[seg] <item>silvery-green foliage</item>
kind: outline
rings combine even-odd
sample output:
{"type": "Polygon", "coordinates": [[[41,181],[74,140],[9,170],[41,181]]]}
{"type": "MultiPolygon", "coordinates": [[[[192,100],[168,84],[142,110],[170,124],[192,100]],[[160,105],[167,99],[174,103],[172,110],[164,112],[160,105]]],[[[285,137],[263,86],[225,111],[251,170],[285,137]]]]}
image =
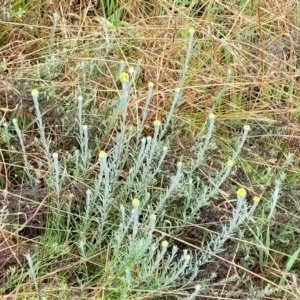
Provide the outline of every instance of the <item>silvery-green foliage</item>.
{"type": "MultiPolygon", "coordinates": [[[[123,87],[114,114],[119,116],[119,130],[112,130],[113,147],[109,153],[100,150],[99,157],[99,171],[94,183],[87,196],[87,201],[92,209],[87,206],[82,224],[85,234],[89,234],[86,219],[98,220],[98,232],[93,235],[93,243],[97,243],[101,247],[108,242],[111,255],[107,271],[112,282],[118,285],[120,294],[124,297],[140,287],[164,290],[177,284],[183,287],[193,284],[200,267],[208,262],[212,261],[214,256],[224,250],[224,244],[230,238],[253,211],[247,204],[244,192],[238,194],[235,207],[232,213],[232,217],[219,233],[211,234],[209,241],[204,242],[200,251],[192,251],[184,250],[179,256],[177,245],[169,246],[165,239],[167,234],[175,235],[183,225],[194,220],[201,207],[208,204],[211,198],[218,192],[220,187],[228,177],[233,166],[233,160],[224,163],[220,170],[206,182],[195,175],[195,171],[203,165],[213,134],[215,116],[210,114],[207,128],[202,132],[203,136],[198,138],[195,147],[195,156],[189,163],[178,160],[173,174],[162,182],[160,178],[163,174],[168,152],[165,135],[175,110],[176,105],[172,104],[170,110],[166,116],[166,125],[162,124],[160,120],[155,120],[153,136],[143,137],[135,143],[131,143],[131,138],[139,136],[140,132],[127,124],[127,113],[130,82],[128,73],[121,72],[120,77],[123,87]],[[172,207],[179,207],[175,228],[168,218],[172,207]],[[124,176],[124,165],[129,167],[128,173],[124,176]],[[160,235],[154,234],[159,227],[160,235]],[[182,201],[182,207],[178,206],[178,201],[182,201]],[[165,226],[169,223],[170,227],[165,226]]],[[[246,125],[241,139],[232,157],[236,159],[244,143],[250,128],[246,125]]],[[[88,241],[78,243],[82,253],[85,245],[91,250],[88,241]]],[[[179,92],[176,88],[173,101],[178,101],[179,92]]],[[[79,129],[79,137],[83,142],[84,134],[79,129]]],[[[189,297],[193,298],[195,293],[199,291],[198,285],[194,292],[189,297]]],[[[80,161],[77,151],[76,162],[80,161]]]]}
{"type": "Polygon", "coordinates": [[[52,156],[53,158],[53,174],[52,178],[54,179],[54,185],[57,197],[58,196],[60,195],[61,184],[60,181],[60,173],[58,159],[58,153],[54,152],[52,156]]]}
{"type": "Polygon", "coordinates": [[[45,57],[45,61],[37,63],[36,68],[32,71],[34,75],[38,78],[43,78],[48,80],[52,80],[56,77],[61,73],[63,69],[63,65],[62,62],[66,60],[66,55],[64,54],[60,55],[62,56],[56,55],[54,55],[52,51],[51,54],[45,57]]]}
{"type": "Polygon", "coordinates": [[[6,143],[8,147],[8,149],[11,149],[11,141],[12,135],[9,131],[9,124],[7,122],[3,122],[3,129],[1,137],[2,137],[2,138],[6,143]]]}
{"type": "Polygon", "coordinates": [[[57,27],[58,17],[59,19],[59,14],[56,12],[54,12],[53,15],[53,26],[51,30],[50,41],[50,53],[52,53],[52,49],[54,45],[55,41],[55,32],[57,27]]]}
{"type": "Polygon", "coordinates": [[[28,273],[30,280],[34,283],[35,289],[36,295],[37,293],[38,298],[40,298],[39,291],[39,285],[37,280],[37,276],[38,264],[37,262],[33,260],[33,258],[31,254],[28,253],[24,255],[27,261],[29,266],[28,273]]]}
{"type": "Polygon", "coordinates": [[[9,215],[7,207],[7,192],[5,189],[2,194],[4,199],[4,200],[3,204],[0,209],[0,221],[2,231],[4,229],[5,229],[8,219],[9,215]]]}
{"type": "Polygon", "coordinates": [[[38,126],[38,130],[40,137],[39,137],[41,144],[43,150],[49,164],[49,166],[51,161],[50,144],[51,142],[49,138],[46,137],[45,127],[42,119],[42,115],[39,106],[39,102],[38,98],[39,94],[38,90],[34,89],[33,89],[31,94],[33,99],[36,115],[36,122],[38,126]]]}
{"type": "Polygon", "coordinates": [[[271,199],[270,207],[270,211],[267,219],[270,220],[271,220],[272,216],[274,215],[277,202],[279,199],[281,195],[282,185],[285,179],[286,175],[284,171],[284,167],[285,169],[290,163],[292,159],[292,154],[288,154],[285,158],[285,160],[282,166],[282,170],[280,171],[279,172],[275,181],[275,184],[271,199]]]}
{"type": "Polygon", "coordinates": [[[27,159],[27,157],[24,143],[22,134],[18,124],[18,121],[15,117],[12,121],[14,125],[16,132],[18,136],[22,151],[23,151],[23,156],[24,160],[28,167],[29,165],[27,159]]]}
{"type": "Polygon", "coordinates": [[[195,31],[194,27],[189,29],[188,44],[187,51],[185,59],[184,65],[179,82],[179,88],[182,88],[185,81],[185,77],[187,72],[189,62],[192,51],[193,43],[193,39],[195,31]]]}
{"type": "MultiPolygon", "coordinates": [[[[36,181],[35,180],[32,174],[31,175],[32,166],[31,166],[29,161],[28,160],[24,143],[22,133],[20,129],[18,123],[18,121],[15,117],[12,121],[16,131],[17,135],[18,136],[22,152],[22,155],[24,163],[24,167],[25,173],[26,173],[31,184],[32,184],[36,181]]],[[[6,132],[6,135],[9,139],[9,136],[6,132]]],[[[7,131],[7,128],[6,129],[7,131]]]]}
{"type": "MultiPolygon", "coordinates": [[[[157,290],[163,293],[172,288],[196,287],[194,291],[186,295],[186,299],[194,299],[203,286],[204,279],[195,286],[195,281],[203,265],[213,260],[214,256],[225,249],[225,242],[232,237],[245,220],[252,214],[256,204],[250,208],[245,199],[246,193],[243,188],[238,191],[231,218],[225,223],[219,232],[211,233],[208,239],[202,242],[201,248],[180,249],[174,242],[177,236],[188,222],[193,222],[199,214],[201,207],[208,204],[219,191],[221,186],[227,179],[247,137],[250,127],[246,124],[241,138],[229,161],[222,163],[220,169],[213,174],[207,174],[206,180],[198,176],[200,168],[204,166],[211,147],[216,117],[211,112],[203,129],[198,135],[193,149],[194,155],[190,158],[181,158],[172,156],[172,135],[167,133],[177,129],[174,125],[178,121],[176,110],[182,101],[182,89],[190,57],[194,31],[190,30],[187,55],[178,88],[174,90],[170,108],[163,119],[153,121],[153,133],[150,137],[144,134],[145,125],[150,106],[153,89],[153,83],[149,84],[144,106],[140,110],[141,114],[137,116],[136,124],[131,124],[129,116],[130,88],[135,89],[135,82],[138,68],[129,67],[129,73],[124,72],[125,63],[121,63],[118,76],[122,86],[110,115],[103,121],[105,129],[109,131],[110,140],[109,151],[100,143],[97,163],[91,159],[92,141],[88,133],[88,111],[85,111],[85,101],[89,101],[84,94],[77,97],[77,138],[80,145],[79,149],[74,150],[72,176],[67,163],[60,162],[56,153],[48,159],[51,171],[46,182],[49,189],[54,191],[59,198],[67,178],[76,184],[83,183],[86,190],[80,213],[74,213],[74,233],[77,249],[82,260],[81,269],[86,279],[89,275],[86,262],[91,257],[100,261],[94,264],[99,268],[91,276],[96,278],[103,276],[106,287],[116,299],[128,299],[147,291],[157,290]],[[101,257],[98,253],[106,253],[105,260],[101,257]]],[[[41,143],[48,158],[50,153],[50,141],[46,136],[37,100],[38,93],[32,92],[34,100],[41,143]]],[[[64,207],[67,217],[67,224],[70,225],[71,210],[64,207]]],[[[58,225],[63,223],[63,214],[56,216],[58,225]]],[[[63,211],[63,206],[56,209],[63,211]]]]}
{"type": "Polygon", "coordinates": [[[82,96],[78,96],[77,99],[77,119],[79,130],[79,136],[78,138],[81,150],[81,154],[80,156],[81,162],[79,165],[79,152],[76,153],[76,165],[77,171],[79,166],[81,166],[81,169],[86,170],[87,168],[90,156],[89,145],[88,147],[89,142],[88,133],[88,125],[85,124],[85,122],[83,114],[83,105],[84,105],[82,96]]]}

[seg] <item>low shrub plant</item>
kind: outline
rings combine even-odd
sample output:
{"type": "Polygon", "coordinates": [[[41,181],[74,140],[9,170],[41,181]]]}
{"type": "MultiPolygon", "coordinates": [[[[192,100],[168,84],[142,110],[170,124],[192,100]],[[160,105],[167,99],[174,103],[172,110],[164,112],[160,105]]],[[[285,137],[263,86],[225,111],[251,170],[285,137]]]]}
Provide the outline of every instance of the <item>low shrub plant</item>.
{"type": "MultiPolygon", "coordinates": [[[[232,31],[218,14],[221,6],[226,12],[227,4],[211,2],[203,17],[210,26],[197,34],[193,28],[182,29],[190,18],[181,22],[181,15],[188,7],[182,2],[178,11],[175,4],[161,8],[161,13],[174,14],[163,38],[158,31],[156,21],[147,18],[139,22],[154,22],[155,26],[147,33],[120,20],[132,7],[121,0],[106,11],[102,2],[102,10],[110,19],[87,15],[78,16],[81,30],[66,26],[59,14],[54,12],[47,39],[34,26],[35,34],[41,34],[38,46],[44,53],[32,65],[22,56],[18,57],[28,71],[24,91],[32,89],[27,118],[22,112],[23,106],[18,104],[10,117],[5,113],[1,121],[1,143],[5,146],[3,163],[5,175],[20,188],[21,192],[1,179],[4,200],[1,204],[1,245],[6,243],[17,260],[17,265],[2,272],[0,294],[18,299],[169,299],[196,299],[206,297],[262,299],[277,292],[279,297],[293,290],[289,276],[298,263],[299,249],[295,241],[287,256],[272,248],[272,225],[281,208],[280,203],[287,170],[293,157],[285,152],[272,149],[278,159],[274,167],[251,169],[254,164],[246,155],[245,161],[239,159],[246,153],[257,151],[257,145],[249,135],[257,136],[255,126],[267,127],[249,111],[266,95],[273,96],[273,89],[285,93],[284,83],[266,82],[276,76],[263,64],[272,65],[266,60],[261,59],[262,77],[250,73],[259,65],[255,59],[249,68],[240,66],[249,61],[242,30],[232,31]],[[183,115],[197,118],[194,137],[185,154],[178,153],[176,137],[189,134],[186,124],[193,125],[193,120],[183,122],[182,113],[188,107],[183,115]],[[204,220],[202,213],[221,199],[227,209],[211,230],[204,220]],[[229,266],[228,273],[220,280],[212,267],[216,260],[224,260],[229,266]],[[251,182],[235,179],[248,172],[241,172],[243,162],[258,179],[251,182]],[[219,127],[225,146],[220,150],[215,127],[224,122],[224,128],[219,127]],[[190,227],[199,229],[194,241],[185,237],[190,227]],[[278,273],[277,279],[272,269],[265,277],[266,266],[275,266],[278,273]],[[158,81],[149,65],[158,62],[157,73],[158,81]],[[276,259],[281,256],[285,258],[282,269],[276,259]],[[165,103],[160,107],[157,94],[161,94],[165,103]],[[32,235],[25,232],[30,227],[39,232],[32,235]],[[226,132],[227,120],[232,129],[228,137],[226,132]],[[155,44],[163,40],[168,42],[161,48],[155,44]],[[261,197],[265,200],[260,205],[258,218],[257,207],[261,197]],[[22,205],[32,212],[29,216],[25,214],[22,205]],[[152,81],[144,80],[143,74],[150,75],[152,81]],[[123,32],[118,26],[130,26],[123,32]],[[198,107],[198,97],[205,99],[198,107]],[[177,25],[182,38],[176,36],[177,25]],[[248,254],[241,260],[240,252],[248,254]],[[204,55],[199,60],[195,52],[204,55]],[[257,278],[263,284],[255,286],[257,278]],[[174,33],[173,42],[167,39],[174,33]],[[199,41],[194,45],[195,33],[199,41]],[[99,25],[94,31],[90,25],[99,25]],[[153,35],[149,42],[146,34],[153,35]],[[245,145],[248,150],[241,155],[245,145]],[[18,202],[17,209],[11,209],[18,202]],[[259,266],[260,272],[252,266],[259,266]]],[[[252,19],[232,10],[228,14],[236,25],[235,15],[249,22],[249,35],[254,29],[252,19]]],[[[280,241],[286,242],[288,233],[293,232],[296,241],[296,228],[287,228],[287,232],[279,233],[280,241]]],[[[1,67],[9,72],[9,65],[4,58],[1,67]]],[[[5,13],[7,21],[15,15],[5,13]]],[[[20,10],[17,20],[27,11],[20,10]]],[[[2,35],[7,39],[8,30],[2,35]]]]}
{"type": "MultiPolygon", "coordinates": [[[[179,235],[190,222],[194,222],[202,207],[208,205],[230,174],[250,130],[249,126],[245,125],[240,139],[230,159],[223,162],[215,174],[207,173],[207,179],[198,175],[199,168],[204,168],[212,141],[213,131],[216,117],[212,111],[209,115],[203,129],[196,138],[192,150],[192,157],[173,157],[172,152],[172,131],[176,129],[176,108],[182,101],[181,87],[175,89],[170,109],[162,119],[153,120],[153,135],[144,136],[146,120],[153,89],[153,83],[149,83],[145,105],[141,109],[142,113],[135,127],[128,121],[129,103],[129,92],[135,81],[135,70],[130,68],[130,73],[122,71],[119,76],[122,88],[115,106],[103,123],[103,136],[109,132],[112,142],[110,149],[105,150],[105,143],[95,146],[90,138],[88,121],[84,103],[88,101],[83,94],[76,97],[76,128],[79,147],[69,154],[68,160],[60,157],[60,149],[51,153],[54,147],[49,134],[46,132],[39,106],[40,97],[37,89],[32,90],[37,125],[39,136],[37,143],[49,167],[49,172],[44,181],[50,198],[46,229],[43,235],[44,243],[41,257],[38,253],[25,255],[29,264],[28,277],[32,280],[36,295],[40,297],[47,290],[39,280],[50,259],[45,256],[51,243],[51,248],[63,245],[68,248],[69,255],[76,253],[76,263],[73,269],[72,282],[77,281],[82,288],[95,285],[103,299],[135,299],[165,295],[175,290],[181,298],[194,299],[205,287],[207,280],[214,277],[213,273],[200,277],[202,266],[212,261],[215,255],[224,251],[226,242],[252,214],[258,201],[249,204],[246,200],[246,190],[242,187],[237,189],[231,217],[218,232],[211,233],[208,238],[203,240],[199,251],[180,243],[179,235]],[[75,200],[76,196],[69,192],[67,201],[63,192],[70,185],[79,186],[84,195],[75,200]],[[99,153],[96,162],[92,160],[95,150],[99,153]],[[174,165],[169,170],[165,165],[174,165]]],[[[16,118],[13,122],[23,153],[25,176],[32,186],[39,184],[39,178],[35,177],[34,169],[27,157],[22,134],[16,118]]],[[[193,29],[189,29],[189,36],[187,57],[179,84],[182,88],[192,45],[193,29]]]]}

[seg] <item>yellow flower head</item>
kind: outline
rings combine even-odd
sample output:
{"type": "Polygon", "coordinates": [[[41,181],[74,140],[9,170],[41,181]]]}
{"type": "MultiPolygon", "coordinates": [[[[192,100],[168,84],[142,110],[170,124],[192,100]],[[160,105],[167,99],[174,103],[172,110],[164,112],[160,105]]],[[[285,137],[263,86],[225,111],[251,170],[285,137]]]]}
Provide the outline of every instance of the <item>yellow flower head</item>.
{"type": "Polygon", "coordinates": [[[107,157],[106,156],[106,152],[102,151],[100,151],[99,154],[99,158],[107,157]]]}
{"type": "Polygon", "coordinates": [[[163,248],[164,248],[168,247],[169,243],[167,242],[169,241],[163,240],[161,244],[163,248]]]}
{"type": "Polygon", "coordinates": [[[136,198],[135,197],[132,201],[133,206],[139,206],[140,202],[140,200],[136,198]]]}
{"type": "Polygon", "coordinates": [[[191,257],[190,254],[186,254],[185,256],[185,260],[190,260],[191,257]]]}
{"type": "Polygon", "coordinates": [[[53,158],[57,158],[58,157],[58,153],[56,152],[55,151],[52,155],[53,158]]]}
{"type": "Polygon", "coordinates": [[[129,80],[129,74],[125,72],[122,72],[119,77],[120,80],[124,82],[128,82],[129,80]]]}
{"type": "Polygon", "coordinates": [[[155,214],[151,214],[150,217],[153,221],[154,220],[156,219],[156,215],[155,214]]]}
{"type": "Polygon", "coordinates": [[[247,192],[246,191],[244,188],[239,188],[237,191],[237,195],[243,197],[245,197],[247,192]]]}
{"type": "Polygon", "coordinates": [[[179,93],[180,92],[180,88],[178,86],[176,89],[175,87],[175,92],[179,93]]]}
{"type": "Polygon", "coordinates": [[[260,197],[258,196],[254,196],[253,199],[254,202],[259,202],[260,201],[260,197]]]}
{"type": "Polygon", "coordinates": [[[215,119],[215,115],[212,113],[209,114],[209,119],[215,119]]]}
{"type": "Polygon", "coordinates": [[[250,130],[250,126],[248,125],[244,125],[244,129],[245,131],[249,131],[250,130]]]}
{"type": "Polygon", "coordinates": [[[39,93],[37,89],[33,89],[31,92],[32,97],[33,96],[37,96],[39,93]]]}
{"type": "Polygon", "coordinates": [[[182,167],[182,164],[184,164],[180,161],[177,162],[177,167],[182,167]]]}
{"type": "Polygon", "coordinates": [[[161,121],[157,119],[156,119],[153,124],[155,125],[153,126],[160,126],[161,125],[161,121]]]}
{"type": "Polygon", "coordinates": [[[150,81],[148,84],[148,87],[153,87],[154,85],[154,83],[150,81]]]}
{"type": "Polygon", "coordinates": [[[234,165],[234,161],[232,160],[228,160],[227,162],[227,166],[232,167],[234,165]]]}
{"type": "Polygon", "coordinates": [[[194,34],[195,32],[195,30],[192,26],[190,29],[189,27],[189,32],[190,34],[194,34]]]}

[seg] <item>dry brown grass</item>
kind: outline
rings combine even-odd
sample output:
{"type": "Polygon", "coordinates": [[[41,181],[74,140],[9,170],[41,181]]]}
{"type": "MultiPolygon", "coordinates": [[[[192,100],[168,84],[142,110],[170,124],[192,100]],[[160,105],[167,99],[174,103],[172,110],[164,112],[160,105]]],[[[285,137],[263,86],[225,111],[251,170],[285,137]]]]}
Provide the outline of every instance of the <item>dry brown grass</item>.
{"type": "MultiPolygon", "coordinates": [[[[178,83],[186,52],[186,40],[183,36],[186,27],[194,27],[196,31],[193,50],[183,94],[184,102],[180,107],[178,113],[184,124],[183,130],[190,140],[202,125],[211,109],[218,94],[225,84],[228,69],[232,69],[232,76],[221,102],[216,109],[218,120],[220,155],[226,156],[228,151],[226,142],[233,143],[231,135],[246,121],[253,127],[252,136],[245,152],[244,169],[249,173],[248,178],[237,177],[235,182],[246,186],[254,193],[262,194],[270,188],[260,174],[264,168],[279,169],[283,154],[289,152],[295,155],[295,163],[286,170],[292,178],[288,185],[298,186],[299,162],[297,158],[300,143],[299,139],[300,75],[299,71],[300,33],[296,24],[300,24],[300,16],[296,14],[297,0],[251,1],[235,1],[207,0],[196,6],[172,5],[173,1],[132,1],[129,9],[127,1],[121,0],[117,3],[123,8],[122,19],[128,27],[107,27],[99,22],[106,22],[93,1],[72,2],[55,0],[50,2],[34,0],[25,5],[22,1],[14,1],[14,7],[26,7],[22,18],[0,19],[0,57],[7,61],[8,68],[0,76],[0,105],[9,109],[20,103],[19,114],[31,119],[29,90],[33,87],[38,86],[55,90],[58,105],[64,104],[69,95],[74,94],[79,86],[85,85],[86,93],[95,94],[94,106],[101,110],[103,103],[111,101],[119,87],[115,76],[121,59],[129,65],[140,66],[141,70],[135,89],[131,90],[129,119],[134,125],[137,108],[145,101],[147,84],[150,80],[156,84],[148,122],[164,116],[172,98],[172,92],[178,83]],[[59,66],[53,74],[38,76],[36,69],[38,62],[42,67],[50,64],[51,55],[59,66]],[[103,36],[106,29],[111,39],[112,49],[102,57],[100,39],[96,32],[103,36]],[[52,33],[53,12],[59,12],[59,17],[53,45],[49,43],[52,33]],[[84,83],[85,72],[91,64],[96,65],[93,74],[87,78],[88,82],[84,83]],[[82,68],[78,67],[81,63],[86,63],[82,68]]],[[[288,253],[274,249],[274,256],[258,269],[252,270],[249,282],[264,286],[264,278],[281,278],[288,253]]],[[[292,204],[285,202],[278,211],[293,220],[293,224],[299,222],[298,211],[294,215],[293,203],[298,203],[297,193],[291,193],[292,204]]],[[[290,294],[299,297],[298,279],[295,283],[290,281],[290,294]]],[[[186,143],[182,144],[182,131],[177,135],[179,147],[188,148],[186,143]]],[[[274,220],[274,224],[283,228],[287,221],[274,220]]],[[[299,239],[299,231],[294,227],[295,239],[299,239]]],[[[238,267],[233,258],[231,268],[238,267]]],[[[296,269],[293,275],[300,275],[296,269]]]]}

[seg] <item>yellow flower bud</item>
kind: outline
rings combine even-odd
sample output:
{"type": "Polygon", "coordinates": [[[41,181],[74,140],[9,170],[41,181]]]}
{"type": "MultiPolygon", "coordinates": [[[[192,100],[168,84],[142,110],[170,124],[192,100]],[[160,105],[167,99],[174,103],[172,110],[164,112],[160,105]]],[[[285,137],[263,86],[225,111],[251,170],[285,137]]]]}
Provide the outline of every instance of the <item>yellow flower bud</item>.
{"type": "Polygon", "coordinates": [[[107,157],[106,156],[106,152],[102,151],[100,151],[99,154],[99,158],[107,157]]]}
{"type": "Polygon", "coordinates": [[[237,195],[243,197],[245,197],[247,192],[246,191],[244,188],[239,188],[237,191],[237,195]]]}
{"type": "Polygon", "coordinates": [[[32,97],[33,96],[37,96],[39,93],[37,89],[33,89],[31,92],[32,97]]]}
{"type": "Polygon", "coordinates": [[[153,221],[154,220],[156,219],[156,215],[155,214],[151,214],[150,217],[153,221]]]}
{"type": "Polygon", "coordinates": [[[153,126],[160,126],[161,125],[161,121],[156,119],[153,124],[155,125],[153,126]]]}
{"type": "Polygon", "coordinates": [[[163,240],[161,244],[163,248],[164,248],[168,247],[169,243],[165,240],[163,240]]]}
{"type": "Polygon", "coordinates": [[[212,113],[209,114],[209,119],[215,119],[215,115],[212,113]]]}
{"type": "Polygon", "coordinates": [[[227,162],[227,166],[232,167],[234,165],[234,161],[232,160],[228,160],[227,162]]]}
{"type": "Polygon", "coordinates": [[[135,197],[132,201],[133,206],[139,206],[140,202],[140,200],[136,198],[135,197]]]}
{"type": "Polygon", "coordinates": [[[119,77],[120,80],[126,82],[130,81],[129,80],[129,74],[125,72],[122,72],[119,77]]]}

